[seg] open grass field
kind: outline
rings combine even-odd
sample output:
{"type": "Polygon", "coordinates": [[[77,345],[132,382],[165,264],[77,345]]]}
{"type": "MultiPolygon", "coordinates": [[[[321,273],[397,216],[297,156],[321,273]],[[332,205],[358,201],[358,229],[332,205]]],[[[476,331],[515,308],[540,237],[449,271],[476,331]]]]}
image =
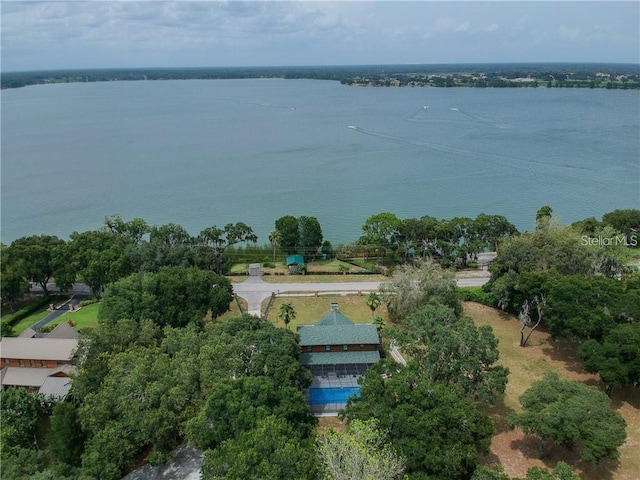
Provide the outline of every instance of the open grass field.
{"type": "Polygon", "coordinates": [[[536,380],[540,379],[547,372],[556,371],[562,377],[602,388],[599,377],[586,373],[576,355],[577,344],[564,341],[553,341],[548,333],[541,331],[534,332],[527,347],[519,347],[519,326],[515,317],[485,306],[473,303],[465,303],[465,313],[473,319],[477,325],[491,325],[499,341],[500,363],[510,368],[508,385],[504,396],[495,406],[484,408],[492,417],[497,431],[491,446],[491,454],[482,461],[487,464],[499,462],[510,476],[524,477],[528,468],[538,466],[553,468],[558,461],[565,461],[577,471],[583,480],[640,480],[640,390],[632,388],[614,390],[612,394],[612,407],[621,413],[627,423],[627,441],[620,449],[620,458],[618,462],[604,460],[599,466],[592,466],[580,460],[578,453],[558,448],[550,459],[543,461],[538,458],[538,441],[536,437],[525,435],[518,429],[512,431],[507,428],[505,419],[508,414],[521,411],[518,397],[536,380]]]}
{"type": "MultiPolygon", "coordinates": [[[[305,325],[312,324],[316,322],[325,315],[330,312],[330,304],[336,301],[339,305],[339,311],[348,318],[355,323],[372,323],[372,318],[371,311],[366,304],[367,295],[323,295],[316,297],[303,296],[297,297],[289,297],[275,298],[269,310],[267,319],[279,327],[284,327],[284,323],[278,317],[278,313],[281,305],[286,302],[291,302],[296,314],[296,318],[290,322],[289,328],[295,332],[297,325],[305,325]]],[[[376,316],[381,316],[386,319],[387,315],[386,309],[382,304],[375,312],[376,316]]],[[[265,301],[262,306],[263,311],[267,304],[268,300],[265,301]]]]}

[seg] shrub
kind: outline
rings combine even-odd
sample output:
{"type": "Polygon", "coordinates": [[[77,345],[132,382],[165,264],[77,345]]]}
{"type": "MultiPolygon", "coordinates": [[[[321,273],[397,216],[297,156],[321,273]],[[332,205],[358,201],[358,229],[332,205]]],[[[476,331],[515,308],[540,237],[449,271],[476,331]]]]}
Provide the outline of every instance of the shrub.
{"type": "Polygon", "coordinates": [[[487,292],[479,288],[463,287],[459,287],[457,291],[458,291],[458,295],[461,301],[470,301],[482,304],[490,307],[497,308],[498,306],[498,300],[496,296],[493,292],[487,292]]]}
{"type": "Polygon", "coordinates": [[[79,302],[79,306],[84,307],[84,306],[88,306],[99,302],[101,300],[97,298],[88,298],[79,302]]]}
{"type": "Polygon", "coordinates": [[[30,304],[19,310],[11,316],[3,320],[3,323],[6,323],[7,326],[11,327],[15,325],[20,321],[25,318],[35,313],[39,310],[51,303],[55,297],[45,296],[40,299],[30,304]]]}

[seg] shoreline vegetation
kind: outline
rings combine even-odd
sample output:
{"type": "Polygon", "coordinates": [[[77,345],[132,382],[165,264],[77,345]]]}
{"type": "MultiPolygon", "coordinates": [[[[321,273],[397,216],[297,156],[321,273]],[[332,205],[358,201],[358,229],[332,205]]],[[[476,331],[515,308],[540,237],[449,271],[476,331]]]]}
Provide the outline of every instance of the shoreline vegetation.
{"type": "Polygon", "coordinates": [[[361,66],[297,66],[275,67],[212,67],[190,68],[128,68],[51,70],[16,72],[1,72],[1,89],[16,88],[32,85],[63,83],[158,80],[219,79],[254,79],[259,78],[332,80],[351,86],[420,87],[518,88],[522,87],[624,89],[640,89],[640,64],[567,63],[508,63],[500,64],[381,65],[361,66]]]}

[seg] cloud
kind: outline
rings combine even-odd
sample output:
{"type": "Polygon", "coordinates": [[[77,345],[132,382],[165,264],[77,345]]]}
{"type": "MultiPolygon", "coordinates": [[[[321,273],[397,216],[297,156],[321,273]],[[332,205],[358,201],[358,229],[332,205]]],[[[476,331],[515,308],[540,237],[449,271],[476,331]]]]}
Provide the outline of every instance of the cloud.
{"type": "Polygon", "coordinates": [[[3,0],[1,22],[3,69],[102,66],[189,66],[295,64],[464,62],[468,61],[617,60],[638,61],[639,9],[637,2],[548,2],[316,1],[60,1],[42,2],[3,0]],[[597,41],[598,51],[611,51],[601,58],[590,57],[597,41]],[[573,47],[563,47],[564,58],[558,58],[558,40],[573,47]]]}
{"type": "Polygon", "coordinates": [[[568,40],[573,41],[577,40],[580,35],[580,27],[570,27],[562,25],[558,28],[557,32],[561,38],[568,40]]]}
{"type": "Polygon", "coordinates": [[[451,33],[464,32],[468,31],[471,25],[469,21],[458,21],[451,17],[439,17],[435,23],[431,30],[436,33],[451,33]]]}
{"type": "Polygon", "coordinates": [[[485,32],[497,32],[499,29],[499,25],[495,23],[493,23],[484,29],[485,32]]]}

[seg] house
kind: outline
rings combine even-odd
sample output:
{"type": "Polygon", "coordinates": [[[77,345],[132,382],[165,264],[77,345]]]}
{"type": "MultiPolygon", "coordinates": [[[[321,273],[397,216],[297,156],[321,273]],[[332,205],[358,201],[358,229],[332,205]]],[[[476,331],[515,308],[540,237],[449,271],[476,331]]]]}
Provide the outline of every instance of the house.
{"type": "Polygon", "coordinates": [[[315,414],[335,414],[346,405],[348,398],[359,393],[358,379],[364,375],[369,368],[380,360],[380,341],[376,327],[372,324],[355,324],[340,312],[337,303],[332,303],[330,312],[313,325],[299,326],[297,330],[301,345],[300,363],[310,369],[313,376],[313,383],[306,393],[308,403],[315,414]]]}
{"type": "Polygon", "coordinates": [[[0,390],[9,387],[19,387],[57,399],[64,398],[70,389],[71,376],[75,371],[75,367],[70,363],[78,345],[78,333],[71,327],[65,323],[61,323],[46,336],[39,336],[33,329],[27,329],[20,337],[3,337],[0,341],[0,390]]]}

